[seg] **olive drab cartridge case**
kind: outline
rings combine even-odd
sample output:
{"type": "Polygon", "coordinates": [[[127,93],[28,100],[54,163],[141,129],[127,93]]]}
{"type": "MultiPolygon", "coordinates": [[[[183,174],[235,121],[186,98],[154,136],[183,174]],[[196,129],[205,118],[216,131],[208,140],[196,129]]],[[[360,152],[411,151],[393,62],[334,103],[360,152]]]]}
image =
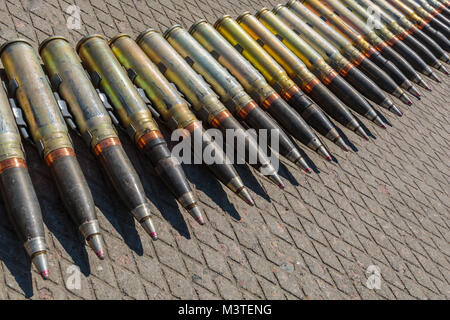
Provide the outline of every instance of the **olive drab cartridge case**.
{"type": "Polygon", "coordinates": [[[450,10],[441,2],[437,0],[425,0],[427,3],[449,21],[450,21],[450,10]]]}
{"type": "MultiPolygon", "coordinates": [[[[317,52],[313,49],[292,30],[271,12],[266,9],[258,12],[257,19],[304,63],[310,71],[314,73],[320,81],[328,87],[332,81],[336,80],[343,83],[345,81],[340,77],[335,70],[331,68],[317,52]]],[[[349,129],[367,140],[368,138],[364,131],[352,114],[347,109],[340,100],[335,97],[326,87],[321,84],[317,84],[309,94],[331,117],[349,129]]],[[[252,48],[258,48],[258,44],[252,48]]],[[[354,91],[348,84],[347,85],[350,89],[354,91]]]]}
{"type": "Polygon", "coordinates": [[[10,96],[16,99],[24,114],[31,138],[38,151],[45,161],[51,172],[56,185],[67,210],[84,238],[100,259],[104,258],[105,251],[97,216],[99,209],[95,207],[94,201],[85,178],[78,163],[67,128],[60,110],[62,103],[56,99],[49,82],[31,45],[25,40],[17,39],[5,43],[0,50],[1,59],[9,81],[8,85],[10,96]]]}
{"type": "MultiPolygon", "coordinates": [[[[346,145],[333,125],[321,111],[311,103],[307,109],[302,109],[302,105],[296,105],[296,98],[297,94],[289,96],[285,95],[286,102],[275,89],[271,87],[264,77],[256,68],[260,69],[266,75],[268,80],[275,84],[274,77],[268,77],[268,73],[264,72],[261,65],[255,65],[255,67],[246,59],[210,24],[204,20],[202,20],[191,26],[189,31],[198,42],[223,66],[239,81],[244,88],[259,104],[263,108],[279,122],[285,127],[290,127],[292,122],[300,115],[304,118],[306,122],[318,132],[338,145],[343,149],[347,151],[346,145]],[[296,107],[296,110],[289,105],[287,101],[296,107]]],[[[309,78],[302,82],[305,92],[310,92],[319,81],[312,74],[309,78]]],[[[325,147],[316,149],[329,159],[325,147]]],[[[292,89],[296,87],[294,83],[291,82],[292,89]]],[[[277,90],[282,94],[281,86],[277,90]]]]}
{"type": "MultiPolygon", "coordinates": [[[[431,78],[437,82],[441,82],[431,70],[422,58],[417,54],[390,31],[386,24],[385,24],[381,18],[377,23],[377,27],[373,26],[372,25],[372,29],[391,47],[407,60],[414,69],[423,74],[431,78]]],[[[357,16],[362,20],[369,21],[370,17],[367,11],[356,2],[353,0],[340,0],[353,14],[357,16]]]]}
{"type": "Polygon", "coordinates": [[[442,49],[440,45],[435,42],[430,36],[426,34],[417,26],[407,18],[404,14],[399,11],[385,0],[373,0],[372,2],[382,9],[384,13],[393,19],[411,35],[421,43],[427,48],[438,58],[442,61],[449,63],[449,58],[446,52],[442,49]]]}
{"type": "Polygon", "coordinates": [[[450,30],[446,24],[442,22],[438,19],[434,19],[434,15],[428,11],[415,1],[413,0],[403,0],[403,3],[409,7],[411,9],[418,15],[428,23],[435,29],[440,32],[448,39],[450,36],[450,30]]]}
{"type": "MultiPolygon", "coordinates": [[[[182,168],[178,160],[171,155],[165,140],[156,123],[147,105],[121,65],[112,52],[105,38],[99,35],[92,35],[84,38],[78,42],[77,51],[95,86],[105,93],[119,119],[120,125],[135,144],[149,159],[156,173],[184,207],[183,199],[196,204],[189,191],[186,199],[182,198],[182,194],[178,194],[178,184],[189,186],[182,168]]],[[[154,241],[158,238],[151,218],[151,211],[148,199],[132,212],[134,216],[154,241]]]]}
{"type": "Polygon", "coordinates": [[[300,0],[302,1],[293,0],[288,3],[289,7],[293,3],[300,2],[343,36],[349,40],[353,46],[359,50],[368,58],[387,73],[399,86],[407,91],[418,99],[420,99],[420,95],[417,90],[406,77],[397,67],[395,64],[383,57],[379,51],[367,41],[364,38],[358,31],[343,21],[336,13],[331,10],[320,0],[300,0]]]}
{"type": "MultiPolygon", "coordinates": [[[[151,61],[134,40],[127,35],[123,34],[111,41],[110,46],[117,58],[127,71],[130,78],[136,86],[144,90],[146,95],[150,100],[160,115],[160,119],[170,130],[184,129],[186,133],[191,139],[191,145],[194,152],[199,151],[194,148],[196,138],[200,139],[201,148],[201,152],[209,149],[214,150],[216,157],[220,157],[221,161],[207,165],[212,172],[223,184],[227,186],[241,198],[250,205],[255,205],[251,197],[233,166],[227,159],[223,150],[203,128],[201,123],[196,117],[190,109],[188,105],[181,95],[174,87],[161,73],[156,65],[151,61]]],[[[199,216],[195,212],[191,212],[191,215],[199,216]]],[[[202,155],[195,155],[200,158],[202,155]]]]}
{"type": "Polygon", "coordinates": [[[212,127],[219,129],[225,133],[226,130],[232,130],[236,136],[236,140],[244,144],[245,152],[245,157],[248,163],[265,175],[275,184],[281,188],[285,188],[283,183],[267,157],[252,136],[246,132],[239,122],[238,122],[221,102],[216,94],[211,88],[189,65],[164,38],[161,34],[151,29],[140,34],[136,42],[156,65],[167,79],[175,84],[191,104],[195,112],[201,120],[207,123],[212,127]],[[250,156],[252,156],[255,161],[250,161],[250,156]]]}
{"type": "Polygon", "coordinates": [[[88,146],[99,161],[107,178],[129,211],[138,219],[140,208],[148,206],[146,195],[139,177],[123,148],[109,114],[102,101],[107,99],[99,94],[93,86],[87,73],[84,69],[75,51],[64,37],[52,37],[42,41],[39,51],[54,89],[59,92],[68,105],[69,109],[75,120],[78,130],[88,146]]]}
{"type": "Polygon", "coordinates": [[[437,9],[430,3],[426,0],[415,0],[413,1],[417,4],[427,12],[431,15],[433,20],[435,19],[439,22],[444,25],[448,28],[450,27],[450,20],[444,16],[441,12],[443,10],[439,10],[439,4],[437,9]]]}
{"type": "Polygon", "coordinates": [[[345,22],[354,28],[370,43],[387,59],[393,62],[403,73],[408,79],[430,91],[429,85],[427,85],[413,67],[398,53],[388,45],[388,43],[378,36],[376,32],[365,23],[367,22],[362,20],[354,14],[343,4],[337,0],[327,0],[322,2],[325,4],[345,22]]]}
{"type": "Polygon", "coordinates": [[[442,72],[447,75],[449,74],[446,69],[429,49],[410,34],[391,17],[373,2],[366,0],[356,0],[357,4],[362,8],[366,10],[370,10],[369,8],[378,12],[382,21],[396,37],[398,37],[404,44],[408,46],[414,51],[423,59],[425,63],[434,68],[442,72]]]}
{"type": "MultiPolygon", "coordinates": [[[[5,89],[0,84],[0,188],[4,203],[6,207],[8,215],[15,229],[19,239],[23,244],[28,255],[40,274],[44,279],[48,279],[49,274],[49,270],[47,254],[47,248],[41,211],[40,207],[27,167],[20,134],[5,89]]],[[[20,110],[14,110],[19,114],[20,110]]],[[[11,99],[13,106],[15,102],[11,99]]]]}
{"type": "MultiPolygon", "coordinates": [[[[176,51],[190,64],[192,68],[204,78],[218,95],[223,103],[232,113],[237,118],[244,122],[249,126],[257,130],[264,129],[268,130],[269,139],[272,130],[278,131],[279,137],[279,153],[285,156],[304,170],[310,173],[310,169],[297,148],[286,134],[271,117],[260,108],[257,104],[245,91],[238,81],[221,65],[184,29],[179,26],[174,26],[166,32],[165,36],[167,40],[176,51]]],[[[316,150],[314,142],[319,140],[311,129],[298,114],[294,113],[298,117],[287,126],[284,126],[292,135],[304,144],[309,146],[314,150],[316,150]]]]}
{"type": "Polygon", "coordinates": [[[447,52],[449,52],[450,48],[450,42],[448,38],[443,34],[439,31],[434,28],[430,25],[428,20],[424,19],[420,16],[404,3],[400,1],[396,0],[385,0],[388,2],[398,10],[401,12],[422,31],[433,39],[441,48],[447,52]]]}
{"type": "MultiPolygon", "coordinates": [[[[401,88],[396,84],[392,78],[367,57],[349,41],[306,7],[296,0],[293,0],[288,3],[287,7],[306,22],[310,28],[314,29],[318,33],[332,45],[346,58],[353,63],[356,67],[362,71],[375,83],[383,90],[397,97],[404,103],[408,105],[413,104],[401,88]]],[[[391,105],[390,110],[399,115],[397,107],[391,105]]]]}
{"type": "Polygon", "coordinates": [[[361,95],[379,104],[388,109],[394,104],[382,91],[376,84],[367,77],[355,66],[366,59],[361,52],[356,59],[351,62],[344,57],[340,52],[325,39],[316,32],[293,12],[283,5],[278,5],[273,9],[273,13],[284,23],[289,27],[323,57],[327,63],[341,75],[348,83],[343,82],[337,86],[339,79],[332,82],[329,86],[338,97],[348,106],[353,110],[361,115],[374,122],[382,128],[387,128],[368,101],[364,99],[361,95]]]}

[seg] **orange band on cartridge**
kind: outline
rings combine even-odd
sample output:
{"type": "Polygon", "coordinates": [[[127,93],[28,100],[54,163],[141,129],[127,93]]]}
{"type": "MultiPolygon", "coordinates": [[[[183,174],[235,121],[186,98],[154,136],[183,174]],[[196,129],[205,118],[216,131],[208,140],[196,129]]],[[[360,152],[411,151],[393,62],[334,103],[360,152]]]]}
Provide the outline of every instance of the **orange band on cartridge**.
{"type": "Polygon", "coordinates": [[[352,61],[353,66],[358,66],[365,58],[366,60],[366,56],[362,54],[360,54],[357,58],[352,61]]]}
{"type": "Polygon", "coordinates": [[[396,36],[395,36],[389,40],[388,43],[390,46],[393,46],[395,43],[399,41],[399,38],[396,36]]]}
{"type": "Polygon", "coordinates": [[[11,168],[21,167],[26,168],[27,166],[25,160],[20,158],[9,158],[11,159],[6,159],[0,162],[0,175],[4,171],[11,168]]]}
{"type": "Polygon", "coordinates": [[[373,54],[377,51],[374,47],[371,46],[369,49],[364,51],[365,56],[368,58],[370,58],[372,55],[373,54]]]}
{"type": "Polygon", "coordinates": [[[416,32],[417,28],[418,27],[414,26],[412,27],[408,30],[407,31],[408,33],[412,35],[412,34],[416,32]]]}
{"type": "Polygon", "coordinates": [[[341,75],[345,77],[347,74],[354,66],[352,63],[347,64],[344,68],[341,69],[340,74],[341,75]]]}
{"type": "Polygon", "coordinates": [[[383,41],[383,42],[380,43],[376,48],[376,50],[380,52],[386,47],[387,47],[387,43],[383,41]]]}
{"type": "Polygon", "coordinates": [[[163,137],[161,133],[159,130],[154,130],[147,133],[140,137],[137,144],[140,149],[143,149],[149,141],[150,141],[157,138],[163,138],[163,137]]]}
{"type": "Polygon", "coordinates": [[[417,26],[421,31],[427,24],[427,22],[423,20],[422,20],[418,26],[417,26]]]}
{"type": "Polygon", "coordinates": [[[220,126],[221,122],[225,120],[227,118],[231,116],[231,113],[227,110],[225,110],[220,113],[211,121],[211,125],[216,128],[217,128],[220,126]]]}
{"type": "Polygon", "coordinates": [[[279,93],[273,93],[262,102],[262,107],[266,110],[268,110],[273,102],[276,100],[280,98],[281,97],[277,94],[279,93]]]}
{"type": "Polygon", "coordinates": [[[251,101],[243,107],[239,112],[238,115],[243,119],[245,119],[250,112],[255,108],[257,107],[257,106],[256,102],[252,101],[251,101]]]}
{"type": "Polygon", "coordinates": [[[315,78],[308,83],[302,87],[303,91],[306,93],[307,93],[311,92],[314,87],[321,82],[320,81],[318,78],[315,78]]]}
{"type": "Polygon", "coordinates": [[[191,123],[185,127],[183,128],[186,130],[190,133],[194,132],[197,129],[202,127],[202,125],[200,121],[195,121],[191,123]]]}
{"type": "Polygon", "coordinates": [[[94,147],[94,154],[97,156],[103,152],[103,151],[109,147],[114,146],[120,146],[121,144],[119,138],[115,137],[113,138],[108,138],[101,141],[94,147]]]}
{"type": "Polygon", "coordinates": [[[329,85],[332,81],[334,78],[338,76],[337,72],[335,70],[331,71],[327,76],[322,77],[322,81],[325,85],[329,85]]]}
{"type": "Polygon", "coordinates": [[[60,158],[64,157],[71,156],[75,157],[75,153],[73,149],[71,148],[66,147],[64,148],[57,149],[49,153],[45,159],[47,166],[51,167],[50,166],[54,163],[53,162],[60,158]]]}
{"type": "Polygon", "coordinates": [[[402,40],[406,37],[408,36],[408,32],[406,31],[404,31],[400,34],[396,36],[401,40],[402,40]]]}
{"type": "Polygon", "coordinates": [[[292,98],[297,92],[301,91],[301,90],[298,86],[294,85],[287,90],[282,92],[282,95],[284,99],[288,100],[292,98]]]}

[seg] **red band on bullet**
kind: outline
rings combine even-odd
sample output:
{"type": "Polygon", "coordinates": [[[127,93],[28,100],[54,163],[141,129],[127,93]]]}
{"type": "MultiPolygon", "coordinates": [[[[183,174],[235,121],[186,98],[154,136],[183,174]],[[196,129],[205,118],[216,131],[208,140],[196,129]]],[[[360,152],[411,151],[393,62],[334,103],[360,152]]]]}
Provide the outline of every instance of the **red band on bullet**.
{"type": "Polygon", "coordinates": [[[184,128],[186,130],[190,133],[192,133],[197,129],[202,127],[202,125],[200,121],[195,121],[191,123],[184,128]]]}
{"type": "Polygon", "coordinates": [[[221,122],[225,120],[227,118],[231,116],[231,113],[227,110],[225,110],[220,113],[212,120],[211,125],[216,128],[217,128],[220,126],[221,122]]]}
{"type": "Polygon", "coordinates": [[[396,36],[401,40],[402,40],[406,37],[408,36],[408,32],[406,31],[404,31],[400,34],[396,36]]]}
{"type": "Polygon", "coordinates": [[[289,100],[291,99],[293,95],[302,90],[298,87],[299,86],[294,85],[287,90],[282,92],[282,95],[284,99],[289,100]]]}
{"type": "Polygon", "coordinates": [[[414,26],[410,28],[407,32],[412,35],[412,34],[416,32],[417,28],[418,27],[414,26]]]}
{"type": "Polygon", "coordinates": [[[302,85],[302,90],[306,93],[307,93],[311,92],[314,87],[321,82],[320,81],[318,78],[314,78],[314,79],[310,81],[310,82],[303,86],[302,85]]]}
{"type": "Polygon", "coordinates": [[[50,166],[54,163],[53,162],[60,158],[64,157],[71,156],[75,157],[75,153],[73,149],[71,148],[66,147],[64,148],[57,149],[49,153],[45,159],[47,166],[51,167],[50,166]]]}
{"type": "Polygon", "coordinates": [[[423,20],[421,20],[417,27],[421,30],[427,25],[427,22],[423,20]]]}
{"type": "Polygon", "coordinates": [[[366,59],[366,56],[362,54],[360,54],[357,58],[352,61],[353,66],[358,66],[362,61],[366,59]]]}
{"type": "Polygon", "coordinates": [[[272,103],[276,100],[280,98],[281,97],[277,94],[279,93],[274,93],[272,94],[264,100],[262,104],[261,104],[264,109],[267,110],[269,109],[272,103]]]}
{"type": "Polygon", "coordinates": [[[101,141],[94,147],[94,154],[97,156],[103,152],[103,151],[109,147],[119,145],[120,147],[121,143],[119,139],[120,138],[115,137],[113,138],[108,138],[101,141]]]}
{"type": "Polygon", "coordinates": [[[386,47],[387,47],[387,43],[383,41],[383,42],[380,43],[376,48],[376,50],[380,52],[386,47]]]}
{"type": "Polygon", "coordinates": [[[347,64],[343,69],[342,67],[342,70],[340,72],[340,76],[341,74],[344,78],[347,74],[354,66],[352,63],[347,64]]]}
{"type": "Polygon", "coordinates": [[[336,76],[338,76],[338,73],[334,70],[330,72],[327,76],[323,76],[322,78],[322,82],[326,85],[329,85],[336,76]]]}
{"type": "Polygon", "coordinates": [[[243,107],[239,112],[238,114],[241,119],[245,119],[250,112],[255,108],[257,107],[257,104],[253,101],[251,101],[243,107]]]}
{"type": "Polygon", "coordinates": [[[9,158],[11,159],[6,159],[0,162],[0,175],[4,171],[8,169],[13,168],[20,167],[27,168],[27,166],[25,160],[20,158],[9,158]]]}
{"type": "Polygon", "coordinates": [[[369,58],[376,52],[378,51],[373,47],[371,46],[369,49],[364,51],[365,56],[368,58],[369,58]]]}
{"type": "Polygon", "coordinates": [[[399,41],[399,38],[396,36],[395,36],[389,40],[388,43],[390,46],[393,46],[395,43],[399,41]]]}
{"type": "Polygon", "coordinates": [[[143,149],[149,141],[150,141],[157,138],[164,138],[159,130],[154,130],[147,133],[140,137],[137,144],[140,149],[143,149]]]}

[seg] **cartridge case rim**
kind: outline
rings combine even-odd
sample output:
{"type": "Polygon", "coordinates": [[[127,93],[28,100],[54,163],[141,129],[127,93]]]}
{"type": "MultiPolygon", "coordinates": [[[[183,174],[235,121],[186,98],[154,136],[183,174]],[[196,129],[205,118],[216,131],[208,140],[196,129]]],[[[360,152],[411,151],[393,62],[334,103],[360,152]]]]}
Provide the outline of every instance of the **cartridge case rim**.
{"type": "Polygon", "coordinates": [[[232,19],[231,15],[226,14],[224,15],[217,20],[214,24],[214,28],[218,29],[223,22],[227,19],[232,19]]]}
{"type": "Polygon", "coordinates": [[[244,12],[238,16],[235,20],[236,20],[236,22],[240,23],[243,18],[248,15],[250,15],[252,14],[248,11],[246,11],[244,12]]]}
{"type": "Polygon", "coordinates": [[[1,56],[4,50],[9,46],[15,43],[22,42],[28,44],[31,48],[32,46],[31,42],[25,39],[21,38],[17,38],[8,41],[4,43],[0,46],[0,56],[1,56]]]}
{"type": "Polygon", "coordinates": [[[164,38],[167,39],[169,38],[171,33],[178,29],[183,29],[183,28],[180,24],[176,24],[172,26],[166,30],[163,34],[164,38]]]}
{"type": "Polygon", "coordinates": [[[266,7],[263,7],[263,8],[256,12],[255,15],[256,18],[260,18],[263,13],[271,11],[266,7]]]}
{"type": "Polygon", "coordinates": [[[191,34],[193,34],[198,26],[203,23],[207,23],[209,22],[205,19],[202,19],[198,21],[191,25],[191,26],[188,31],[191,34]]]}
{"type": "Polygon", "coordinates": [[[125,37],[131,38],[131,36],[129,34],[125,33],[120,33],[111,38],[108,42],[108,46],[112,46],[114,42],[120,38],[125,37]]]}
{"type": "Polygon", "coordinates": [[[139,44],[146,35],[152,33],[159,33],[153,28],[149,28],[147,29],[142,32],[137,36],[135,41],[139,44]]]}
{"type": "Polygon", "coordinates": [[[276,14],[277,12],[283,8],[287,8],[286,6],[282,4],[279,4],[275,6],[272,10],[272,12],[276,14]]]}
{"type": "Polygon", "coordinates": [[[79,55],[79,52],[81,48],[82,45],[84,45],[84,43],[93,38],[98,38],[102,39],[106,41],[106,39],[103,35],[99,34],[91,34],[93,35],[88,35],[79,40],[79,41],[76,46],[76,51],[79,55]]]}
{"type": "Polygon", "coordinates": [[[66,38],[65,37],[56,35],[57,36],[52,36],[47,38],[43,41],[40,44],[38,50],[39,54],[41,54],[41,52],[47,44],[48,45],[51,41],[56,40],[63,40],[69,43],[69,40],[66,38]]]}

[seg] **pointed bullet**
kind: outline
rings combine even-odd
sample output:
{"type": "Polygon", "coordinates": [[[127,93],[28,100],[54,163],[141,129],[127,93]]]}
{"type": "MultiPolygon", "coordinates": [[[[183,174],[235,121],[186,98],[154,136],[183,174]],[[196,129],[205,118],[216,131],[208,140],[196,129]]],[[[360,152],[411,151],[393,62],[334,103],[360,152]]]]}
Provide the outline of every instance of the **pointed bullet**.
{"type": "Polygon", "coordinates": [[[280,188],[283,189],[285,188],[285,186],[278,174],[275,173],[271,175],[266,176],[272,181],[272,182],[280,188]]]}
{"type": "Polygon", "coordinates": [[[301,169],[306,171],[307,173],[308,171],[309,170],[310,170],[309,166],[306,162],[304,158],[299,158],[299,160],[294,163],[301,169]]]}
{"type": "Polygon", "coordinates": [[[419,100],[421,99],[421,95],[420,94],[415,87],[411,86],[408,90],[408,92],[418,99],[419,100]]]}
{"type": "Polygon", "coordinates": [[[156,231],[152,221],[150,217],[147,217],[145,220],[140,222],[141,225],[150,237],[155,241],[158,239],[156,231]]]}
{"type": "Polygon", "coordinates": [[[347,145],[341,137],[339,137],[335,142],[336,146],[337,145],[346,152],[350,151],[349,150],[348,146],[347,145]]]}
{"type": "Polygon", "coordinates": [[[98,257],[99,258],[102,260],[104,259],[105,251],[103,240],[102,236],[99,234],[95,234],[90,237],[86,239],[89,245],[98,257]]]}
{"type": "Polygon", "coordinates": [[[197,206],[195,206],[189,210],[190,215],[201,225],[204,225],[205,223],[204,219],[202,215],[202,213],[199,207],[197,206]]]}
{"type": "Polygon", "coordinates": [[[49,278],[49,270],[47,254],[44,251],[43,253],[39,253],[35,255],[32,259],[32,263],[36,266],[37,270],[44,280],[48,280],[49,278]]]}
{"type": "Polygon", "coordinates": [[[254,201],[250,195],[248,191],[245,187],[241,187],[243,188],[236,194],[248,204],[252,206],[256,205],[255,204],[254,201]]]}
{"type": "Polygon", "coordinates": [[[384,129],[386,129],[386,125],[385,124],[378,115],[377,117],[374,118],[373,121],[376,124],[380,127],[384,129]]]}
{"type": "Polygon", "coordinates": [[[367,134],[366,134],[364,130],[360,125],[355,131],[355,133],[359,135],[361,137],[367,141],[369,140],[369,138],[367,134]]]}
{"type": "Polygon", "coordinates": [[[399,98],[403,103],[408,105],[408,106],[412,105],[412,101],[405,95],[407,94],[402,94],[399,98]]]}
{"type": "Polygon", "coordinates": [[[331,157],[329,153],[324,146],[322,146],[317,150],[317,154],[318,152],[324,159],[328,160],[328,158],[332,158],[331,157]]]}
{"type": "Polygon", "coordinates": [[[440,78],[435,75],[435,74],[431,72],[429,76],[431,78],[436,82],[438,83],[442,83],[441,82],[440,78]]]}
{"type": "Polygon", "coordinates": [[[424,81],[421,79],[419,79],[418,82],[414,82],[416,83],[420,86],[424,88],[429,91],[432,91],[428,84],[424,81]]]}
{"type": "Polygon", "coordinates": [[[392,112],[398,116],[400,117],[404,114],[395,106],[392,106],[391,108],[391,112],[392,112]]]}

